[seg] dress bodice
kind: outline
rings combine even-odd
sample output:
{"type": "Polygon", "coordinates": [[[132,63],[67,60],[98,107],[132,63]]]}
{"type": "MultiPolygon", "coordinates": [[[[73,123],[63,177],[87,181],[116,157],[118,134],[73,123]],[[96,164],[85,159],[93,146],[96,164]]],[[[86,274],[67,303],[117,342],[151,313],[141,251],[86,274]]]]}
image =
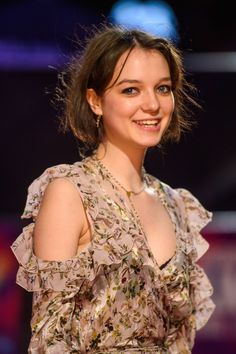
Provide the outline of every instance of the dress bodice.
{"type": "Polygon", "coordinates": [[[35,256],[32,245],[34,222],[27,226],[11,247],[20,264],[16,282],[33,293],[32,337],[28,353],[60,353],[169,353],[174,354],[191,353],[196,330],[205,324],[213,310],[214,306],[211,300],[212,288],[204,271],[196,262],[208,248],[207,242],[201,237],[200,230],[211,220],[211,213],[205,210],[191,193],[184,189],[173,189],[152,176],[145,174],[150,187],[154,189],[170,216],[176,231],[177,248],[174,256],[162,269],[157,264],[146,239],[131,209],[127,207],[118,189],[94,158],[90,157],[71,165],[60,165],[49,168],[37,179],[30,186],[25,210],[22,217],[35,219],[46,187],[55,178],[67,178],[78,187],[92,230],[91,243],[78,255],[65,261],[44,261],[35,256]]]}

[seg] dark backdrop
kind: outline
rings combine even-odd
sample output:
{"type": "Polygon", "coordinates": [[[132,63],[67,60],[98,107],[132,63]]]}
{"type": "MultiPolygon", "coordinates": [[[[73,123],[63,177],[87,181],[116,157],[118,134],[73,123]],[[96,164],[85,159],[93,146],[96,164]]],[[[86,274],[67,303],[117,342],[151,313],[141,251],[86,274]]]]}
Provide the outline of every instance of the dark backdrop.
{"type": "MultiPolygon", "coordinates": [[[[1,180],[0,213],[20,213],[24,207],[27,185],[46,168],[57,163],[72,163],[79,159],[76,143],[72,136],[59,134],[56,113],[50,102],[57,80],[56,70],[47,67],[56,63],[49,61],[44,66],[29,70],[29,65],[19,68],[16,56],[14,65],[7,69],[0,66],[0,94],[1,108],[0,131],[1,163],[2,169],[1,180]]],[[[146,161],[147,170],[173,186],[189,188],[210,210],[236,210],[236,190],[235,186],[236,176],[236,141],[235,137],[236,121],[234,109],[235,97],[235,84],[236,70],[229,72],[198,72],[190,72],[191,78],[199,90],[199,97],[204,110],[195,112],[198,125],[192,132],[183,137],[180,143],[168,146],[163,151],[153,150],[148,154],[146,161]]],[[[67,54],[74,50],[73,40],[75,32],[82,40],[85,33],[82,28],[90,29],[91,25],[106,20],[114,1],[40,0],[7,0],[0,3],[0,43],[16,43],[27,48],[34,46],[47,46],[56,52],[61,60],[67,60],[67,54]]],[[[236,23],[232,3],[227,0],[223,3],[211,0],[185,1],[180,2],[169,0],[168,3],[173,7],[179,22],[180,41],[179,46],[185,54],[191,53],[236,51],[236,23]]],[[[209,60],[206,66],[211,67],[209,60]]],[[[14,57],[10,60],[14,63],[14,57]]]]}
{"type": "MultiPolygon", "coordinates": [[[[50,59],[32,70],[29,62],[19,64],[19,56],[9,55],[8,69],[2,64],[2,58],[5,53],[1,46],[18,44],[31,51],[34,46],[50,47],[63,60],[74,48],[72,40],[75,30],[83,37],[82,27],[90,28],[91,24],[97,24],[105,19],[114,1],[44,0],[2,0],[0,4],[0,100],[1,105],[0,128],[1,177],[0,190],[0,317],[5,320],[0,321],[0,354],[25,354],[30,335],[29,324],[31,313],[31,296],[15,284],[15,275],[18,266],[10,251],[9,247],[21,230],[19,215],[23,210],[26,198],[28,185],[48,167],[59,163],[72,163],[79,159],[78,148],[75,140],[70,133],[65,135],[58,132],[57,113],[51,103],[57,80],[56,70],[47,67],[56,63],[50,59]]],[[[235,91],[236,69],[227,72],[207,70],[190,71],[191,79],[199,89],[198,96],[203,109],[194,111],[198,124],[192,132],[183,136],[180,143],[167,146],[163,150],[153,149],[148,153],[145,164],[147,170],[174,187],[184,187],[191,190],[209,210],[215,211],[214,215],[222,215],[218,211],[236,211],[236,144],[235,91]]],[[[230,217],[234,213],[224,213],[225,217],[220,229],[209,238],[211,246],[206,261],[206,269],[215,288],[214,299],[217,304],[217,310],[211,320],[198,339],[194,353],[233,353],[235,348],[235,335],[236,321],[234,301],[235,287],[235,222],[230,217]],[[230,225],[231,233],[227,230],[230,225]]],[[[236,52],[236,27],[234,3],[229,0],[222,2],[210,0],[182,1],[169,0],[169,4],[173,6],[179,21],[180,47],[184,51],[184,55],[205,52],[236,52]]],[[[214,66],[221,59],[216,54],[214,66]]],[[[209,58],[206,66],[211,69],[209,58]]],[[[205,67],[201,61],[200,66],[205,67]]]]}
{"type": "MultiPolygon", "coordinates": [[[[47,70],[43,71],[0,72],[0,86],[1,108],[0,133],[2,175],[1,176],[1,213],[17,213],[23,210],[28,185],[49,166],[61,163],[72,163],[79,159],[78,148],[75,140],[71,134],[64,134],[59,132],[58,113],[51,102],[57,81],[57,76],[55,70],[47,70]]],[[[190,189],[210,210],[236,210],[236,190],[235,186],[236,176],[236,140],[235,136],[236,128],[236,122],[234,109],[235,97],[234,83],[236,78],[236,73],[192,73],[195,85],[200,89],[198,96],[201,101],[203,109],[194,111],[196,117],[197,125],[191,132],[184,135],[180,143],[168,145],[161,150],[157,149],[152,149],[147,156],[146,163],[147,170],[174,187],[184,187],[190,189]]]]}

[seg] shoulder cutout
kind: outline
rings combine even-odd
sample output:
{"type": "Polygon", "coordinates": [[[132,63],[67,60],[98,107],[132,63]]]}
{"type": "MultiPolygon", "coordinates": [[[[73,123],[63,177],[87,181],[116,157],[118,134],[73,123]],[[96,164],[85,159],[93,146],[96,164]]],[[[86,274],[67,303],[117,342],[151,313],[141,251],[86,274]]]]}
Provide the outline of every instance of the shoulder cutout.
{"type": "Polygon", "coordinates": [[[46,260],[64,260],[73,257],[76,253],[80,235],[83,229],[85,220],[85,215],[82,202],[76,186],[71,183],[67,178],[58,178],[49,183],[45,190],[38,213],[35,224],[33,241],[34,251],[37,257],[46,260]]]}

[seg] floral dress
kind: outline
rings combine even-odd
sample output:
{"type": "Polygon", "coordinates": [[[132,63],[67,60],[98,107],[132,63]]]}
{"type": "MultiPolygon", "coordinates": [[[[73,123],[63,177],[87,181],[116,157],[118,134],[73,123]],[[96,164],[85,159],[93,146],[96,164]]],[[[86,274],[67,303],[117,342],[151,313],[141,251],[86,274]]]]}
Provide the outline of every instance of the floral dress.
{"type": "Polygon", "coordinates": [[[211,213],[205,210],[193,195],[185,189],[174,189],[145,173],[146,182],[163,204],[169,214],[175,228],[177,245],[175,255],[163,268],[159,267],[152,253],[147,240],[132,209],[128,207],[118,188],[93,157],[89,157],[72,165],[59,165],[49,168],[30,185],[26,206],[22,218],[32,218],[33,222],[24,228],[22,233],[15,241],[11,247],[19,263],[19,269],[17,275],[17,283],[28,291],[33,292],[33,301],[31,325],[32,334],[28,352],[32,354],[87,353],[114,353],[139,354],[143,353],[170,354],[189,354],[193,346],[196,330],[201,328],[207,321],[215,308],[211,299],[212,287],[204,271],[196,262],[207,251],[208,245],[199,232],[211,219],[211,213]],[[40,203],[47,185],[55,178],[67,178],[78,187],[92,230],[91,242],[79,255],[65,261],[46,261],[38,258],[34,253],[32,245],[34,222],[40,207],[40,203]]]}

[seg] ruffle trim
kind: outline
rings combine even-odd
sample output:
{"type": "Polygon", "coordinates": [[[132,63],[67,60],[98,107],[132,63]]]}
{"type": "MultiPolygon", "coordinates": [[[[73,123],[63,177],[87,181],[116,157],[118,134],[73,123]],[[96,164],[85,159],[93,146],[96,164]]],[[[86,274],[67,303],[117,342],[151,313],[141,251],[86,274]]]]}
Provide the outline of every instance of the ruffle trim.
{"type": "Polygon", "coordinates": [[[155,267],[148,254],[148,250],[141,241],[136,243],[130,236],[125,241],[125,249],[120,243],[118,246],[107,244],[91,243],[84,251],[70,259],[63,261],[48,261],[38,258],[33,251],[33,238],[34,222],[23,228],[23,232],[18,237],[12,245],[11,248],[19,264],[16,283],[28,291],[40,291],[44,290],[65,291],[78,291],[82,294],[95,280],[98,276],[107,274],[118,269],[127,268],[130,264],[129,273],[135,272],[136,266],[148,268],[150,273],[155,274],[155,267]],[[142,259],[142,265],[139,264],[142,259]]]}
{"type": "Polygon", "coordinates": [[[85,280],[92,281],[95,279],[96,275],[94,270],[92,257],[85,251],[81,252],[80,257],[76,257],[63,261],[46,261],[36,257],[33,251],[33,236],[34,222],[24,228],[22,234],[20,234],[11,247],[14,254],[20,265],[18,270],[16,283],[29,291],[53,290],[58,291],[69,291],[77,289],[78,291],[85,280]]]}
{"type": "Polygon", "coordinates": [[[42,198],[46,188],[50,182],[57,178],[68,178],[76,185],[76,177],[78,177],[78,169],[75,165],[63,164],[59,164],[61,165],[54,166],[47,169],[43,172],[41,176],[40,176],[32,182],[28,189],[28,194],[25,208],[21,218],[34,218],[37,216],[42,198]]]}
{"type": "Polygon", "coordinates": [[[202,229],[212,220],[212,216],[213,214],[204,208],[197,198],[192,195],[187,189],[176,189],[179,195],[177,202],[180,208],[185,231],[187,236],[186,245],[186,253],[191,254],[194,261],[197,261],[205,254],[209,247],[209,244],[201,234],[202,229]]]}
{"type": "MultiPolygon", "coordinates": [[[[212,220],[212,213],[205,209],[201,204],[196,197],[194,197],[187,189],[176,189],[181,199],[180,205],[182,217],[184,216],[185,229],[187,238],[186,243],[186,253],[190,255],[194,262],[198,261],[205,253],[209,249],[209,244],[200,233],[205,226],[212,220]]],[[[194,314],[196,329],[198,330],[204,326],[211,316],[215,308],[215,305],[211,298],[213,294],[213,288],[205,272],[198,264],[194,263],[191,272],[190,279],[190,283],[193,289],[193,294],[194,314]]]]}
{"type": "Polygon", "coordinates": [[[195,309],[194,315],[196,323],[196,329],[198,330],[202,328],[207,322],[211,316],[215,308],[215,305],[211,298],[213,294],[213,288],[205,272],[199,265],[195,265],[194,269],[191,272],[190,279],[190,283],[193,288],[193,302],[195,309]]]}

